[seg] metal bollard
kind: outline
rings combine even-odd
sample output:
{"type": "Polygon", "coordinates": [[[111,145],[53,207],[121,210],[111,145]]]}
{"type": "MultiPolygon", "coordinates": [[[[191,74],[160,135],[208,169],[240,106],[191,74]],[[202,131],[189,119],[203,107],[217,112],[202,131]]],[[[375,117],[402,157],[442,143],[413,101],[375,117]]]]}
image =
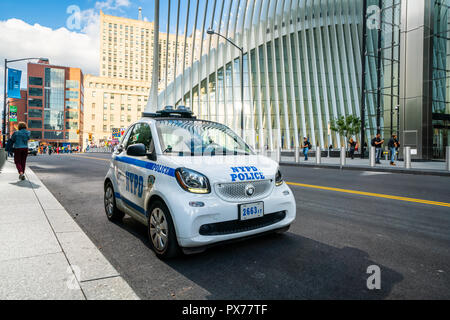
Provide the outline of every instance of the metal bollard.
{"type": "Polygon", "coordinates": [[[281,148],[278,148],[277,151],[276,158],[277,156],[276,160],[279,164],[281,160],[281,148]]]}
{"type": "Polygon", "coordinates": [[[449,171],[450,171],[450,146],[447,146],[446,149],[446,170],[449,171]]]}
{"type": "Polygon", "coordinates": [[[411,167],[411,147],[404,147],[404,165],[406,169],[410,169],[411,167]]]}
{"type": "Polygon", "coordinates": [[[371,146],[370,148],[369,157],[370,163],[370,167],[375,167],[375,147],[371,146]]]}
{"type": "Polygon", "coordinates": [[[345,166],[346,162],[346,149],[345,147],[341,147],[340,158],[340,163],[341,167],[344,166],[345,166]]]}
{"type": "Polygon", "coordinates": [[[296,163],[299,163],[300,159],[299,158],[299,147],[297,146],[296,145],[295,149],[294,153],[295,152],[294,158],[296,163]]]}
{"type": "Polygon", "coordinates": [[[316,148],[316,164],[321,164],[321,149],[318,145],[316,148]]]}

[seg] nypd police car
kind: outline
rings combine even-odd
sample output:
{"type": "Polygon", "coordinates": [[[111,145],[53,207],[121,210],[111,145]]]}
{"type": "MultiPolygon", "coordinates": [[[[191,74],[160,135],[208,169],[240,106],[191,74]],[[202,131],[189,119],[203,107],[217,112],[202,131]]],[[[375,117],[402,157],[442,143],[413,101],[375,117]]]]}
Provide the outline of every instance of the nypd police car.
{"type": "Polygon", "coordinates": [[[107,218],[112,221],[119,221],[127,214],[147,226],[149,241],[156,255],[161,258],[173,257],[180,252],[193,253],[202,251],[213,244],[244,238],[271,232],[285,232],[296,218],[296,205],[292,192],[283,180],[277,162],[257,154],[238,136],[226,126],[212,121],[198,120],[186,107],[167,107],[155,113],[144,113],[142,119],[136,122],[129,127],[113,153],[109,169],[104,182],[104,202],[107,218]]]}

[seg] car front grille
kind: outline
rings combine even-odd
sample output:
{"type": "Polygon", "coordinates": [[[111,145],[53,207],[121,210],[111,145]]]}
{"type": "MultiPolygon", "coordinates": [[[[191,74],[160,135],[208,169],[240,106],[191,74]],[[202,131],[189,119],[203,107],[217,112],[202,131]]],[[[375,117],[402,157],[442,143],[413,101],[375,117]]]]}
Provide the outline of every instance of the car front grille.
{"type": "Polygon", "coordinates": [[[268,226],[276,223],[284,219],[286,215],[286,211],[280,211],[273,213],[264,215],[263,217],[246,220],[235,220],[216,223],[206,224],[201,226],[199,231],[200,235],[208,236],[223,235],[236,233],[248,231],[268,226]]]}
{"type": "Polygon", "coordinates": [[[223,183],[216,184],[215,190],[219,197],[226,201],[239,202],[250,200],[254,200],[261,199],[269,195],[273,188],[274,184],[272,179],[268,180],[252,181],[243,182],[223,183]],[[254,192],[251,196],[246,193],[246,188],[251,185],[254,187],[254,192]]]}

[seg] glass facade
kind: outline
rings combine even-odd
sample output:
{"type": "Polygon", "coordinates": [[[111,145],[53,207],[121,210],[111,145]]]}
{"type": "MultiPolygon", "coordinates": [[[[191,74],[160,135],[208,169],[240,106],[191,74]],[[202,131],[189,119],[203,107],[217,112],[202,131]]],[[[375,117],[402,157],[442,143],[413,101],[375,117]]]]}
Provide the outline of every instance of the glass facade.
{"type": "Polygon", "coordinates": [[[450,65],[450,18],[449,14],[450,0],[434,0],[432,8],[433,12],[432,57],[432,115],[433,137],[433,158],[441,159],[445,159],[445,147],[450,145],[450,65]]]}
{"type": "MultiPolygon", "coordinates": [[[[399,95],[400,0],[367,1],[369,6],[381,8],[375,19],[379,24],[366,33],[367,48],[365,59],[366,97],[362,106],[362,77],[363,73],[362,52],[363,38],[362,33],[363,1],[357,0],[336,1],[332,0],[269,1],[263,0],[240,2],[226,0],[218,2],[215,12],[211,12],[211,21],[202,21],[243,48],[243,98],[241,94],[240,55],[228,42],[215,36],[204,36],[204,43],[212,42],[210,50],[205,50],[202,55],[158,96],[158,106],[183,104],[191,108],[198,117],[224,123],[241,135],[241,121],[244,125],[243,136],[247,143],[258,149],[292,149],[300,145],[304,137],[308,137],[313,146],[329,147],[341,147],[345,142],[339,134],[328,130],[330,122],[341,116],[351,115],[361,118],[361,108],[365,107],[366,141],[380,129],[386,134],[398,130],[397,111],[399,95]]],[[[205,19],[206,15],[199,10],[198,20],[205,19]]],[[[197,49],[193,46],[192,53],[197,49]]]]}
{"type": "MultiPolygon", "coordinates": [[[[45,95],[44,118],[44,129],[51,130],[64,130],[64,109],[65,75],[65,70],[56,68],[45,68],[45,95]]],[[[46,137],[50,135],[48,132],[44,132],[44,139],[51,139],[46,137]]]]}

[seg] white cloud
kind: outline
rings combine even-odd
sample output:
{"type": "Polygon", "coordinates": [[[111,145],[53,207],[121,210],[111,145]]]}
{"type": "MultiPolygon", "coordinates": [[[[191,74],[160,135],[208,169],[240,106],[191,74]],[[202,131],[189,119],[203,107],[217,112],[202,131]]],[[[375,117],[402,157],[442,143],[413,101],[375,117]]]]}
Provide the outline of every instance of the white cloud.
{"type": "MultiPolygon", "coordinates": [[[[32,25],[18,19],[10,19],[5,21],[0,21],[0,50],[0,56],[9,59],[16,59],[32,57],[44,57],[49,59],[51,64],[81,68],[84,73],[98,73],[99,57],[99,21],[92,20],[84,28],[84,32],[78,32],[70,31],[65,28],[53,29],[36,24],[32,25]]],[[[21,69],[23,71],[22,82],[22,87],[26,86],[26,62],[20,62],[18,63],[8,64],[8,67],[21,69]]],[[[3,81],[3,74],[0,80],[3,81]]]]}
{"type": "MultiPolygon", "coordinates": [[[[32,57],[44,57],[50,59],[50,64],[57,65],[75,67],[81,68],[84,74],[98,74],[99,64],[99,52],[100,10],[109,11],[122,11],[121,9],[131,5],[130,0],[107,0],[105,1],[97,1],[93,8],[88,9],[75,13],[80,20],[79,30],[69,30],[69,25],[57,29],[53,29],[37,24],[31,25],[22,20],[13,18],[8,20],[0,21],[0,57],[10,59],[18,59],[32,57]]],[[[21,87],[26,89],[26,67],[27,61],[8,64],[8,67],[22,70],[22,82],[21,87]]],[[[3,108],[4,60],[0,60],[0,115],[3,108]]]]}

